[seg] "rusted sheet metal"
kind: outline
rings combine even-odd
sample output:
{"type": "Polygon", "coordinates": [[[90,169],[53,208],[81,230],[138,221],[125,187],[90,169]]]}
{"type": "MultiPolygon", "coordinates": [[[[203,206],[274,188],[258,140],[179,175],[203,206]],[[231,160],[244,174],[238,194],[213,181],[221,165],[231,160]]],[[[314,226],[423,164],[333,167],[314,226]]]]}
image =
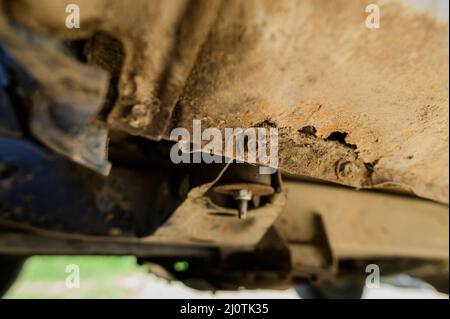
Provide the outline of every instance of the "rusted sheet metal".
{"type": "Polygon", "coordinates": [[[167,223],[163,224],[153,235],[146,239],[150,242],[163,242],[186,243],[197,245],[215,245],[223,247],[252,247],[256,245],[274,222],[282,210],[285,200],[283,195],[277,193],[274,197],[272,202],[260,208],[254,209],[248,212],[248,216],[244,221],[237,218],[234,210],[229,209],[227,214],[223,208],[216,206],[210,202],[205,197],[192,195],[180,205],[170,218],[167,223]]]}
{"type": "Polygon", "coordinates": [[[242,220],[237,218],[235,209],[229,209],[218,206],[211,201],[205,194],[220,178],[227,168],[226,166],[219,176],[214,180],[209,183],[196,187],[190,191],[186,199],[175,211],[165,224],[158,228],[154,234],[144,240],[151,242],[164,242],[185,243],[226,247],[253,247],[260,242],[264,235],[274,222],[283,209],[285,204],[285,194],[275,194],[272,198],[270,202],[263,206],[250,210],[246,219],[242,220]]]}
{"type": "Polygon", "coordinates": [[[397,4],[381,5],[382,24],[379,30],[369,30],[364,26],[366,1],[227,1],[209,35],[175,111],[178,116],[175,126],[189,127],[193,119],[204,119],[205,126],[220,127],[252,127],[268,121],[280,129],[280,167],[287,172],[311,176],[358,187],[385,187],[399,185],[421,196],[448,202],[448,25],[437,24],[425,15],[411,13],[397,4]],[[342,132],[340,142],[328,140],[336,132],[342,132]]]}
{"type": "Polygon", "coordinates": [[[305,175],[357,187],[400,188],[424,197],[448,203],[448,23],[440,23],[427,15],[412,11],[398,3],[379,2],[381,13],[381,28],[366,29],[366,5],[375,1],[315,0],[296,1],[252,0],[231,0],[222,2],[150,1],[69,1],[80,5],[81,14],[81,29],[67,29],[64,24],[64,8],[68,1],[41,1],[20,0],[5,3],[12,18],[33,29],[61,38],[89,37],[98,31],[108,32],[121,41],[125,49],[125,57],[118,87],[118,98],[108,121],[110,126],[152,139],[167,138],[172,127],[191,128],[193,119],[202,119],[204,127],[248,127],[270,125],[280,129],[279,165],[282,170],[297,175],[305,175]],[[182,38],[176,38],[184,30],[182,38]]]}
{"type": "MultiPolygon", "coordinates": [[[[20,1],[7,4],[14,17],[25,24],[39,31],[63,38],[87,38],[99,31],[103,31],[121,41],[126,53],[122,64],[122,71],[118,85],[118,98],[108,119],[110,126],[135,134],[158,140],[166,129],[175,104],[189,74],[202,44],[215,17],[221,1],[217,0],[199,1],[177,0],[157,0],[153,1],[143,0],[125,1],[91,0],[63,1],[45,0],[39,4],[33,1],[20,1]],[[65,24],[66,14],[65,9],[68,4],[77,4],[80,9],[80,29],[66,29],[65,24]]],[[[104,54],[104,52],[93,52],[93,54],[104,54]]]]}
{"type": "MultiPolygon", "coordinates": [[[[133,169],[118,165],[114,167],[107,178],[65,160],[39,145],[20,139],[0,137],[0,211],[0,220],[48,231],[96,237],[133,238],[150,243],[178,243],[207,246],[253,247],[259,242],[281,212],[285,203],[285,194],[274,194],[274,189],[279,193],[280,187],[279,180],[275,181],[271,190],[269,202],[250,209],[246,220],[238,220],[236,208],[232,205],[220,206],[211,194],[206,194],[211,188],[227,179],[221,174],[236,174],[232,166],[218,165],[209,171],[169,172],[156,162],[152,162],[153,170],[133,169]],[[179,186],[180,176],[184,176],[185,186],[179,186]],[[51,201],[48,194],[57,194],[51,201]]],[[[272,179],[276,176],[265,175],[272,179]]]]}
{"type": "MultiPolygon", "coordinates": [[[[412,258],[434,261],[448,261],[448,210],[446,206],[429,201],[384,194],[364,192],[356,192],[343,188],[288,181],[283,185],[287,192],[286,206],[278,216],[274,227],[291,249],[291,260],[303,271],[314,268],[333,271],[337,261],[351,259],[384,258],[412,258]],[[315,216],[319,216],[322,221],[331,256],[317,242],[317,230],[314,226],[315,216]],[[301,198],[295,194],[304,194],[301,198]]],[[[256,236],[252,225],[244,225],[237,218],[227,219],[240,222],[230,226],[236,228],[237,224],[243,231],[248,230],[246,236],[244,232],[237,237],[242,241],[232,243],[221,240],[228,235],[219,230],[212,229],[215,221],[207,218],[199,221],[194,215],[204,218],[207,211],[197,209],[188,213],[189,218],[175,220],[173,215],[166,224],[167,230],[178,231],[169,235],[166,231],[142,238],[128,237],[114,237],[74,234],[46,230],[0,220],[0,226],[12,229],[17,228],[38,236],[42,239],[64,239],[74,252],[79,248],[75,243],[99,243],[92,252],[100,253],[104,243],[109,251],[113,251],[115,243],[132,244],[129,248],[124,248],[124,254],[136,252],[132,245],[148,246],[149,253],[154,244],[178,244],[182,247],[199,246],[209,248],[218,247],[243,249],[250,233],[256,236]],[[195,220],[201,224],[203,229],[190,223],[195,220]],[[217,239],[211,238],[214,230],[217,239]],[[174,225],[170,225],[170,220],[174,220],[174,225]]],[[[0,250],[4,252],[12,252],[7,246],[7,238],[3,238],[0,250]]],[[[33,245],[28,248],[22,246],[21,251],[28,252],[33,249],[33,245]]],[[[255,210],[254,214],[267,212],[255,210]]],[[[232,232],[228,223],[228,232],[232,232]]],[[[116,254],[121,251],[118,246],[116,254]]]]}

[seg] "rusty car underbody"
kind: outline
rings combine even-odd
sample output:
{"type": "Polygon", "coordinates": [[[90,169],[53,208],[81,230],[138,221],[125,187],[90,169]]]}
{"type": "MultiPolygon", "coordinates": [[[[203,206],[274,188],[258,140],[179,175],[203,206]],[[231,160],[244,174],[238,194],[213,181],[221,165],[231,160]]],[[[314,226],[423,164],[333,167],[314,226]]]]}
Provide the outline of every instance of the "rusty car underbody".
{"type": "Polygon", "coordinates": [[[0,254],[7,256],[28,256],[40,254],[132,255],[155,273],[199,289],[286,288],[302,282],[317,286],[365,279],[367,264],[379,264],[382,275],[405,273],[424,279],[442,291],[448,291],[449,218],[448,121],[448,23],[395,2],[380,2],[382,27],[372,31],[365,26],[367,0],[244,0],[116,0],[30,1],[0,1],[0,254]],[[192,121],[201,119],[202,127],[278,129],[278,168],[274,175],[258,175],[258,168],[268,163],[173,163],[168,155],[175,142],[169,133],[179,126],[192,132],[192,121]],[[238,203],[230,190],[251,189],[246,219],[237,217],[238,203]],[[80,7],[80,28],[67,29],[65,7],[72,2],[80,7]],[[187,260],[190,269],[173,271],[174,262],[187,260]]]}

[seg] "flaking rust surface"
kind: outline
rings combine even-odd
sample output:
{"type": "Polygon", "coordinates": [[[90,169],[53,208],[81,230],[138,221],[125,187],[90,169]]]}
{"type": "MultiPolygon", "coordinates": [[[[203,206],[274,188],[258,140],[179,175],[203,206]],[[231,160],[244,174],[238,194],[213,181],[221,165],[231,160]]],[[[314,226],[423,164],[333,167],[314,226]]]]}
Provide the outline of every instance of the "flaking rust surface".
{"type": "Polygon", "coordinates": [[[220,13],[191,75],[175,112],[178,117],[175,126],[190,127],[191,119],[203,119],[204,126],[235,127],[249,127],[264,124],[280,128],[280,168],[292,174],[302,174],[358,187],[388,187],[394,184],[422,196],[448,202],[448,25],[439,25],[423,14],[414,13],[397,4],[381,5],[381,29],[371,30],[365,27],[367,1],[227,1],[220,13]],[[334,132],[347,133],[344,143],[326,140],[334,132]]]}
{"type": "Polygon", "coordinates": [[[43,1],[17,0],[9,4],[8,12],[16,20],[36,30],[62,38],[88,37],[99,31],[107,31],[123,43],[125,58],[118,86],[118,97],[108,119],[109,126],[134,134],[157,140],[168,137],[172,127],[191,128],[193,119],[201,119],[203,127],[234,127],[273,126],[280,130],[279,165],[281,170],[297,175],[305,175],[357,187],[396,187],[412,191],[420,196],[448,203],[448,56],[448,23],[442,24],[425,15],[395,3],[380,3],[381,29],[366,29],[366,5],[375,1],[281,0],[230,0],[199,6],[187,1],[69,1],[81,5],[81,30],[69,30],[64,27],[64,1],[43,1]],[[188,19],[193,10],[202,10],[204,20],[188,19]],[[193,31],[180,34],[180,25],[193,31]]]}

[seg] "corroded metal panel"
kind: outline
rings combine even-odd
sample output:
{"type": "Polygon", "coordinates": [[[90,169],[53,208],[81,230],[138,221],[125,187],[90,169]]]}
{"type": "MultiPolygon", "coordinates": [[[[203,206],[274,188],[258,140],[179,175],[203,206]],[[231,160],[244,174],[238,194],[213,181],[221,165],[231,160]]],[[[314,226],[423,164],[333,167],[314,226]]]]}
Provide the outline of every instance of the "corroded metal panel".
{"type": "Polygon", "coordinates": [[[23,0],[3,3],[11,18],[32,29],[60,39],[87,38],[100,31],[108,33],[123,43],[125,55],[117,89],[118,96],[108,118],[108,126],[155,140],[168,139],[172,127],[192,127],[192,119],[201,119],[205,128],[276,126],[280,131],[279,167],[282,171],[297,175],[305,175],[356,187],[397,188],[442,202],[448,201],[448,22],[440,22],[426,14],[414,11],[396,2],[380,2],[381,24],[379,29],[368,29],[364,23],[368,14],[365,9],[371,1],[320,0],[290,1],[257,0],[201,1],[71,1],[81,7],[81,28],[69,30],[64,26],[64,7],[67,1],[36,1],[23,0]]]}

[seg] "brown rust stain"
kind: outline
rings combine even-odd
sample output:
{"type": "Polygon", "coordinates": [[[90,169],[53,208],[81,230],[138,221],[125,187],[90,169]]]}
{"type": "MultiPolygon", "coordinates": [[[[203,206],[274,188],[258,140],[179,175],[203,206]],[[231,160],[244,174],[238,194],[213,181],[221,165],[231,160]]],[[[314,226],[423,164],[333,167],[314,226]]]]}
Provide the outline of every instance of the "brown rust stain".
{"type": "MultiPolygon", "coordinates": [[[[205,32],[196,35],[196,47],[180,52],[189,56],[187,60],[177,60],[183,67],[171,74],[175,80],[178,73],[183,75],[162,110],[170,110],[157,120],[168,124],[165,134],[149,134],[148,128],[135,128],[120,124],[122,112],[112,113],[109,124],[130,133],[156,139],[167,138],[172,127],[191,127],[193,119],[202,119],[204,127],[234,127],[249,126],[269,120],[280,129],[280,169],[298,175],[305,175],[358,187],[384,187],[392,184],[413,191],[420,196],[448,203],[448,23],[442,24],[423,14],[410,11],[400,4],[380,3],[382,17],[380,29],[370,30],[365,27],[366,5],[374,1],[318,0],[293,1],[255,0],[229,0],[222,3],[219,10],[200,26],[205,32]],[[346,143],[356,145],[356,150],[326,138],[334,132],[347,132],[346,143]],[[315,136],[304,136],[298,131],[307,126],[315,127],[315,136]]],[[[132,5],[119,1],[105,7],[105,1],[80,1],[90,22],[78,37],[98,31],[113,32],[124,44],[126,56],[119,86],[119,101],[131,109],[135,104],[144,104],[157,111],[160,103],[154,103],[161,95],[156,93],[161,86],[162,72],[175,61],[170,54],[178,42],[174,41],[179,20],[184,14],[185,1],[170,4],[170,9],[161,1],[134,1],[132,5]],[[126,90],[130,83],[134,83],[136,89],[126,90]],[[151,20],[156,15],[160,20],[151,20]]],[[[20,0],[9,4],[11,15],[19,21],[37,30],[65,38],[77,37],[64,28],[53,1],[34,2],[29,0],[20,0]]],[[[202,10],[209,13],[211,9],[206,5],[202,10]]]]}

